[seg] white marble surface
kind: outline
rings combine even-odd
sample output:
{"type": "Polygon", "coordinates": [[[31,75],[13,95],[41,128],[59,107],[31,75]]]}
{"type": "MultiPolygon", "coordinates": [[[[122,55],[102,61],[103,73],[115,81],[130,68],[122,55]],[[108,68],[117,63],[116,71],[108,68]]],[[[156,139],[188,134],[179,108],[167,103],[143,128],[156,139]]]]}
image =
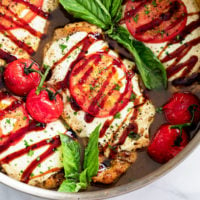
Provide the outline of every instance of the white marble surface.
{"type": "MultiPolygon", "coordinates": [[[[200,145],[186,160],[172,171],[157,181],[141,189],[128,194],[113,198],[108,200],[128,200],[132,199],[145,200],[200,200],[200,145]]],[[[7,187],[3,185],[0,185],[0,200],[43,200],[14,190],[7,187]]]]}

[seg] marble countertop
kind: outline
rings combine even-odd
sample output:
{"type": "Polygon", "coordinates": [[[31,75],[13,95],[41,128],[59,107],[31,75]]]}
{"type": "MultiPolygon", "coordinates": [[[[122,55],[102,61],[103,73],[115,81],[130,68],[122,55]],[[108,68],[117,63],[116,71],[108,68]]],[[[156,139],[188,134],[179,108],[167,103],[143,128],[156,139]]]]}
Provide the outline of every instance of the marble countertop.
{"type": "MultiPolygon", "coordinates": [[[[154,200],[200,200],[200,146],[195,149],[193,153],[182,163],[177,167],[169,173],[155,182],[143,188],[133,192],[124,195],[109,199],[110,200],[131,200],[129,199],[149,200],[153,199],[154,200]]],[[[43,200],[43,199],[35,197],[16,191],[5,186],[0,183],[0,200],[43,200]]]]}

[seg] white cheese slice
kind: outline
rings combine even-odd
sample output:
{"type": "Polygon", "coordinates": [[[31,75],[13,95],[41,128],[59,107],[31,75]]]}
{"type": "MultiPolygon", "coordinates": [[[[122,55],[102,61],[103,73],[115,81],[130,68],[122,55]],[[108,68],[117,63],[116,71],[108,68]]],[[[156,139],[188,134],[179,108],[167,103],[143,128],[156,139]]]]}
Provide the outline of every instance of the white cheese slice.
{"type": "MultiPolygon", "coordinates": [[[[29,58],[30,56],[28,52],[24,49],[18,46],[11,38],[10,33],[16,38],[16,40],[20,41],[25,43],[35,51],[37,50],[40,42],[41,38],[35,36],[25,28],[17,27],[16,27],[5,32],[5,35],[3,31],[0,34],[0,45],[1,43],[0,49],[9,54],[14,56],[19,59],[20,58],[29,58]]],[[[7,6],[7,10],[8,9],[15,13],[17,16],[23,20],[24,17],[29,14],[30,10],[32,13],[31,9],[25,6],[21,3],[12,2],[9,4],[5,1],[1,3],[6,6],[7,6]]],[[[29,23],[28,25],[33,29],[43,34],[45,33],[48,20],[38,15],[36,15],[29,23]]],[[[54,10],[58,5],[58,1],[56,0],[44,0],[42,6],[42,10],[46,12],[48,12],[54,10]]],[[[2,8],[0,14],[5,15],[7,14],[7,11],[2,8]]],[[[0,58],[0,65],[4,65],[5,61],[4,60],[0,58]]],[[[16,21],[16,17],[12,17],[12,20],[16,21]]]]}
{"type": "Polygon", "coordinates": [[[14,118],[5,118],[1,120],[0,119],[0,123],[1,129],[3,133],[3,135],[6,135],[12,131],[17,120],[14,118]]]}
{"type": "MultiPolygon", "coordinates": [[[[7,150],[0,154],[0,159],[2,159],[11,154],[27,147],[27,145],[32,145],[44,140],[48,140],[66,131],[66,127],[65,126],[61,120],[57,120],[57,121],[47,124],[46,128],[44,130],[40,131],[36,131],[28,132],[23,139],[20,140],[17,144],[13,145],[10,146],[7,150]]],[[[2,164],[3,169],[5,170],[8,175],[18,180],[20,180],[23,172],[29,165],[31,162],[38,158],[48,149],[49,145],[47,145],[35,150],[34,149],[32,153],[25,154],[22,156],[13,160],[7,164],[2,164]]],[[[52,169],[58,169],[63,167],[62,160],[62,154],[60,149],[57,149],[57,150],[39,165],[36,167],[32,173],[33,178],[28,182],[33,185],[38,182],[41,183],[46,180],[46,179],[58,171],[54,171],[46,174],[45,173],[52,169]],[[43,175],[44,172],[44,176],[43,175]]]]}

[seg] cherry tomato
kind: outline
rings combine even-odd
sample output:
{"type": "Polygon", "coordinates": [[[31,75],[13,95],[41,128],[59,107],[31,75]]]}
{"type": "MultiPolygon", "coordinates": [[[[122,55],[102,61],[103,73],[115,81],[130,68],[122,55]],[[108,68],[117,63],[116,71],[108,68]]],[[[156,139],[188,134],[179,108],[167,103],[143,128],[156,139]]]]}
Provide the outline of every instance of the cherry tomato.
{"type": "Polygon", "coordinates": [[[135,38],[141,41],[151,43],[159,43],[167,41],[177,36],[184,28],[186,24],[187,20],[187,12],[186,7],[181,0],[165,0],[159,1],[161,0],[151,1],[135,1],[129,0],[126,6],[125,13],[125,17],[126,25],[129,31],[133,36],[135,38]]]}
{"type": "Polygon", "coordinates": [[[192,116],[190,111],[189,110],[190,107],[193,106],[195,110],[194,111],[194,122],[197,123],[199,122],[200,118],[200,101],[196,96],[191,93],[187,92],[189,93],[183,92],[185,93],[175,93],[166,105],[163,106],[163,110],[167,120],[172,124],[182,124],[191,122],[191,120],[192,116]]]}
{"type": "Polygon", "coordinates": [[[27,59],[20,59],[12,62],[7,65],[5,70],[4,73],[4,79],[6,87],[13,93],[16,95],[23,96],[27,95],[29,91],[39,85],[41,79],[40,75],[36,72],[27,72],[27,74],[24,72],[30,67],[35,70],[39,70],[39,68],[37,64],[31,60],[27,59]]]}
{"type": "Polygon", "coordinates": [[[131,95],[132,91],[132,84],[129,77],[125,67],[123,63],[119,59],[105,53],[98,53],[87,56],[85,60],[83,59],[75,65],[71,73],[70,80],[70,92],[72,96],[81,108],[86,112],[93,116],[100,117],[104,117],[114,115],[126,106],[130,100],[131,95]]]}
{"type": "Polygon", "coordinates": [[[49,88],[46,90],[47,89],[41,90],[41,91],[39,95],[36,94],[36,89],[31,90],[27,97],[26,104],[27,111],[28,111],[32,118],[39,122],[43,123],[47,123],[52,122],[58,119],[60,116],[63,110],[63,103],[62,99],[60,95],[55,93],[55,91],[53,88],[49,88]]]}
{"type": "Polygon", "coordinates": [[[151,158],[160,163],[165,163],[177,155],[188,143],[188,137],[185,131],[183,129],[181,135],[179,129],[172,129],[170,124],[163,124],[159,129],[152,140],[151,143],[148,148],[148,154],[149,154],[151,158]]]}

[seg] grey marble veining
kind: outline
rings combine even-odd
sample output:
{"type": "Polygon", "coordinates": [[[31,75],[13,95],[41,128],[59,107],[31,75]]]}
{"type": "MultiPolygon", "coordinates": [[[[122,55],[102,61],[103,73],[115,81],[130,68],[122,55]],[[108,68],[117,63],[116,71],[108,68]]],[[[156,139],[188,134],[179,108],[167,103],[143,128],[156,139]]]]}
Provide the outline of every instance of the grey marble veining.
{"type": "MultiPolygon", "coordinates": [[[[131,199],[138,200],[200,200],[200,145],[186,160],[172,171],[160,179],[153,183],[143,188],[128,194],[113,198],[108,200],[133,200],[131,199]]],[[[19,192],[0,184],[0,200],[45,200],[40,198],[35,197],[19,192]]]]}

